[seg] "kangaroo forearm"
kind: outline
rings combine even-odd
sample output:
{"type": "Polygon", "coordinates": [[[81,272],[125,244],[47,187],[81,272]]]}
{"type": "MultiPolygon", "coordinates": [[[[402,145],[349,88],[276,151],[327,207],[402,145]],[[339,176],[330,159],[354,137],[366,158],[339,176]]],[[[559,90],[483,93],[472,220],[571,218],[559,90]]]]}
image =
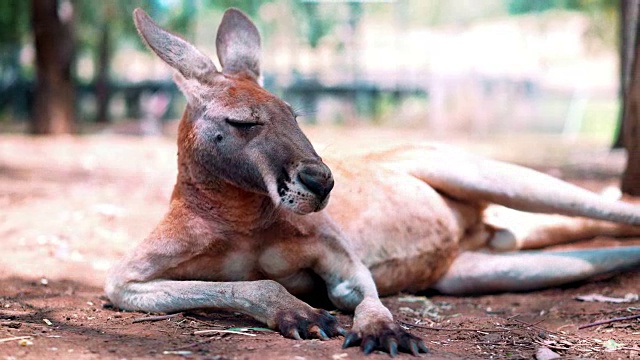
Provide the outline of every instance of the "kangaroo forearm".
{"type": "Polygon", "coordinates": [[[327,254],[327,256],[321,256],[314,269],[323,279],[327,286],[328,294],[332,302],[340,309],[350,311],[355,311],[356,307],[365,299],[378,299],[378,294],[376,286],[370,271],[356,256],[349,252],[334,254],[327,254]]]}
{"type": "Polygon", "coordinates": [[[203,308],[238,311],[246,314],[271,326],[274,324],[276,314],[280,311],[294,306],[298,303],[304,304],[290,294],[278,283],[268,280],[237,282],[176,281],[170,280],[155,280],[147,282],[132,282],[122,285],[116,298],[110,296],[117,306],[123,309],[154,312],[172,312],[203,308]]]}

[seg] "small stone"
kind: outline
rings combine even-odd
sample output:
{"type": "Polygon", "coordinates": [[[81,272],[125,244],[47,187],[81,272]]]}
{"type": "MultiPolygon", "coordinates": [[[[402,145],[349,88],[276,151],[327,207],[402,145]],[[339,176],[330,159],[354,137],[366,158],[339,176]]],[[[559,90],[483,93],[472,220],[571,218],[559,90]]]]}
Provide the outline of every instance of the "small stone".
{"type": "Polygon", "coordinates": [[[29,346],[33,345],[33,342],[31,340],[27,339],[21,339],[18,341],[18,345],[21,346],[29,346]]]}
{"type": "Polygon", "coordinates": [[[562,357],[561,356],[550,349],[546,347],[541,347],[537,349],[536,354],[535,356],[536,360],[548,360],[559,359],[562,357]]]}

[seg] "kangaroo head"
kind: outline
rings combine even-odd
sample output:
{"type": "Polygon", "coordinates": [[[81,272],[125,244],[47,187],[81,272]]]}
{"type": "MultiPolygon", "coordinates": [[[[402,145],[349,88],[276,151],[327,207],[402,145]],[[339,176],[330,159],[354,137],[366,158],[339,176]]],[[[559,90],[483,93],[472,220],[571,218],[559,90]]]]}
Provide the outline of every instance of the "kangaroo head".
{"type": "Polygon", "coordinates": [[[211,59],[185,40],[162,29],[142,9],[135,9],[134,22],[141,36],[149,47],[165,62],[176,70],[174,80],[187,99],[187,105],[179,127],[178,150],[180,176],[193,183],[218,184],[222,181],[247,191],[270,196],[274,204],[302,214],[318,211],[326,206],[333,183],[331,172],[323,162],[297,124],[296,115],[289,105],[260,86],[258,82],[260,74],[260,35],[252,21],[236,8],[227,10],[218,29],[215,48],[223,71],[218,70],[211,59]]]}

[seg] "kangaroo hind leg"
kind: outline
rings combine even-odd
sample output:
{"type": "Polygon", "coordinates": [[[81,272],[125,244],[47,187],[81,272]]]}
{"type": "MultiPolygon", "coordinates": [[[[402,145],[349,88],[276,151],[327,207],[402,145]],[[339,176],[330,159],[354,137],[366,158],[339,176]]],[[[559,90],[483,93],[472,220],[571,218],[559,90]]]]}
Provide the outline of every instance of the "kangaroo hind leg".
{"type": "Polygon", "coordinates": [[[550,246],[591,239],[601,236],[620,238],[640,237],[640,226],[634,226],[606,221],[560,215],[545,214],[524,212],[496,205],[491,205],[484,212],[484,222],[496,230],[488,243],[489,247],[498,251],[507,251],[525,249],[538,249],[550,246]]]}
{"type": "Polygon", "coordinates": [[[540,172],[516,165],[484,158],[452,149],[433,146],[414,148],[391,154],[387,158],[389,166],[400,167],[414,176],[422,180],[437,190],[452,197],[466,201],[498,204],[518,210],[540,213],[552,213],[573,216],[579,216],[640,226],[640,207],[617,201],[611,201],[599,195],[540,172]]]}

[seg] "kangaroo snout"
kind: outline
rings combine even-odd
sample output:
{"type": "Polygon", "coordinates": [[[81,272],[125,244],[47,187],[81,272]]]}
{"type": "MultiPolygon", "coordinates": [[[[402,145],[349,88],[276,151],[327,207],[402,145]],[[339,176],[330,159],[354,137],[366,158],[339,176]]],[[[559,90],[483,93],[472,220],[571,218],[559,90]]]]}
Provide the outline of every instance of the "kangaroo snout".
{"type": "Polygon", "coordinates": [[[334,180],[330,169],[323,162],[318,164],[306,164],[299,170],[298,175],[299,181],[310,191],[318,197],[320,201],[325,200],[333,188],[334,184],[334,180]]]}
{"type": "Polygon", "coordinates": [[[276,203],[298,214],[308,214],[312,212],[317,212],[325,208],[329,200],[329,195],[333,188],[334,184],[334,180],[330,168],[318,160],[302,160],[288,175],[287,180],[279,183],[278,192],[279,197],[276,201],[276,203]]]}

